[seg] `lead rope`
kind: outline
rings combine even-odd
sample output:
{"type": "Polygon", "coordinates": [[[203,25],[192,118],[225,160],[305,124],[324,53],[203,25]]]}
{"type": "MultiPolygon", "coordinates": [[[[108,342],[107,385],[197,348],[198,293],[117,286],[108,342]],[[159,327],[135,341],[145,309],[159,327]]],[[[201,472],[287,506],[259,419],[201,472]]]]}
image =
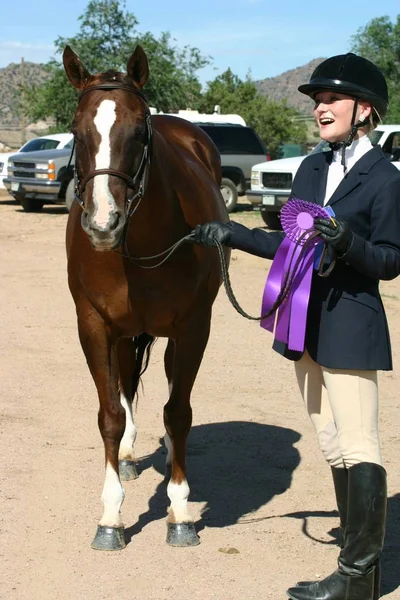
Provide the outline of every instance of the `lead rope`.
{"type": "MultiPolygon", "coordinates": [[[[311,229],[306,231],[300,236],[295,245],[295,249],[299,246],[306,236],[310,236],[305,240],[299,255],[296,261],[294,268],[292,269],[293,258],[295,253],[293,253],[289,263],[288,268],[285,274],[281,290],[275,302],[271,308],[266,314],[255,317],[250,315],[242,309],[235,296],[231,285],[227,263],[223,247],[221,243],[214,237],[214,241],[219,255],[223,283],[229,300],[237,312],[242,316],[250,320],[260,321],[269,317],[276,311],[287,298],[299,267],[309,246],[320,234],[311,229]]],[[[153,269],[158,267],[165,263],[172,254],[185,242],[193,243],[194,239],[194,232],[187,235],[161,253],[152,256],[142,257],[132,257],[125,246],[126,252],[116,251],[125,258],[132,261],[137,262],[157,259],[164,256],[163,260],[154,265],[137,265],[143,269],[153,269]]],[[[328,268],[324,272],[323,267],[327,246],[325,243],[318,268],[318,275],[322,277],[328,277],[335,265],[336,260],[334,257],[328,268]]]]}

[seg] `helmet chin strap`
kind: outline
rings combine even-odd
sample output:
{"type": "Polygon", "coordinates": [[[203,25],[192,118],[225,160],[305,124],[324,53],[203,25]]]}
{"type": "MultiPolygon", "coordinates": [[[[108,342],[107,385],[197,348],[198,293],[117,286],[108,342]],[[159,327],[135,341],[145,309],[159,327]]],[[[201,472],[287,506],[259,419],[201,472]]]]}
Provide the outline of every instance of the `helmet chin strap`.
{"type": "Polygon", "coordinates": [[[351,127],[349,135],[344,141],[339,142],[329,143],[330,148],[334,151],[341,150],[341,163],[343,167],[345,174],[347,170],[346,163],[346,155],[345,157],[346,148],[350,146],[353,142],[359,128],[363,127],[365,124],[364,119],[360,119],[358,123],[355,123],[356,116],[358,105],[358,100],[355,98],[354,103],[353,112],[351,122],[351,127]]]}

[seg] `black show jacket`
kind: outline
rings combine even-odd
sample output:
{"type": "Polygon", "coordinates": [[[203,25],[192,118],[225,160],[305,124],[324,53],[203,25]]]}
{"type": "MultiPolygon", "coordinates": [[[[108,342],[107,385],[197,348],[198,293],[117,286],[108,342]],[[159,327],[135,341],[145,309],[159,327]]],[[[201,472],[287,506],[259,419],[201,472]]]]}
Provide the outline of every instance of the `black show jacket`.
{"type": "MultiPolygon", "coordinates": [[[[387,322],[379,291],[379,280],[390,280],[400,275],[400,172],[385,157],[380,147],[375,147],[362,156],[346,175],[333,194],[328,203],[334,211],[336,218],[347,222],[354,235],[353,243],[344,257],[338,259],[330,277],[322,278],[314,271],[306,326],[306,348],[313,360],[323,366],[336,369],[385,370],[392,369],[391,347],[387,322]]],[[[323,205],[329,164],[332,157],[331,151],[308,156],[302,162],[293,182],[291,197],[323,205]]],[[[281,232],[268,233],[260,229],[250,230],[234,222],[231,246],[265,258],[273,258],[284,236],[281,232]]],[[[303,353],[289,351],[281,342],[274,342],[274,349],[291,360],[298,360],[303,353]]]]}

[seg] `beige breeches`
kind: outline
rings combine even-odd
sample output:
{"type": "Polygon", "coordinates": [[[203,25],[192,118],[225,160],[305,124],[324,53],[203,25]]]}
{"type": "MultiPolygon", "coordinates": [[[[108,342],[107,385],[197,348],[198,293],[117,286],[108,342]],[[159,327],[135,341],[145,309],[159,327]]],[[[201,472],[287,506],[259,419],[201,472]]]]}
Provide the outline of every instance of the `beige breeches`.
{"type": "Polygon", "coordinates": [[[308,412],[317,433],[320,447],[328,463],[333,467],[350,467],[361,462],[370,462],[382,465],[378,428],[378,388],[376,371],[356,370],[340,370],[323,367],[314,362],[306,351],[301,359],[294,364],[298,383],[308,412]]]}

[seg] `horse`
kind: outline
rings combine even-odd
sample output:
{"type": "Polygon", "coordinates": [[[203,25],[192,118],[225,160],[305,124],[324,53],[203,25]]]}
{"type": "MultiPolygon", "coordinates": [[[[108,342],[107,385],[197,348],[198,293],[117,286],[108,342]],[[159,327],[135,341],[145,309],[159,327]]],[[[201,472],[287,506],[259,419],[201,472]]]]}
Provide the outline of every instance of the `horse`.
{"type": "MultiPolygon", "coordinates": [[[[220,156],[213,142],[199,127],[179,117],[151,114],[143,90],[149,76],[148,60],[144,49],[138,45],[128,60],[126,73],[111,70],[91,75],[77,54],[67,45],[63,51],[63,62],[66,75],[79,94],[71,129],[75,142],[75,199],[68,218],[66,236],[68,283],[76,308],[79,339],[99,398],[98,425],[105,449],[105,478],[101,499],[105,507],[91,547],[101,550],[121,550],[125,545],[121,508],[125,494],[121,481],[137,478],[134,449],[136,434],[133,406],[141,376],[149,363],[152,346],[157,338],[168,338],[163,361],[169,388],[169,396],[164,408],[167,492],[170,504],[167,517],[167,544],[174,546],[194,546],[200,542],[187,503],[190,490],[186,476],[186,444],[192,421],[191,393],[209,337],[213,304],[221,284],[221,273],[216,250],[180,241],[190,234],[196,224],[212,220],[228,222],[228,215],[220,191],[221,173],[220,156]]],[[[228,262],[230,250],[225,249],[228,262]]]]}

